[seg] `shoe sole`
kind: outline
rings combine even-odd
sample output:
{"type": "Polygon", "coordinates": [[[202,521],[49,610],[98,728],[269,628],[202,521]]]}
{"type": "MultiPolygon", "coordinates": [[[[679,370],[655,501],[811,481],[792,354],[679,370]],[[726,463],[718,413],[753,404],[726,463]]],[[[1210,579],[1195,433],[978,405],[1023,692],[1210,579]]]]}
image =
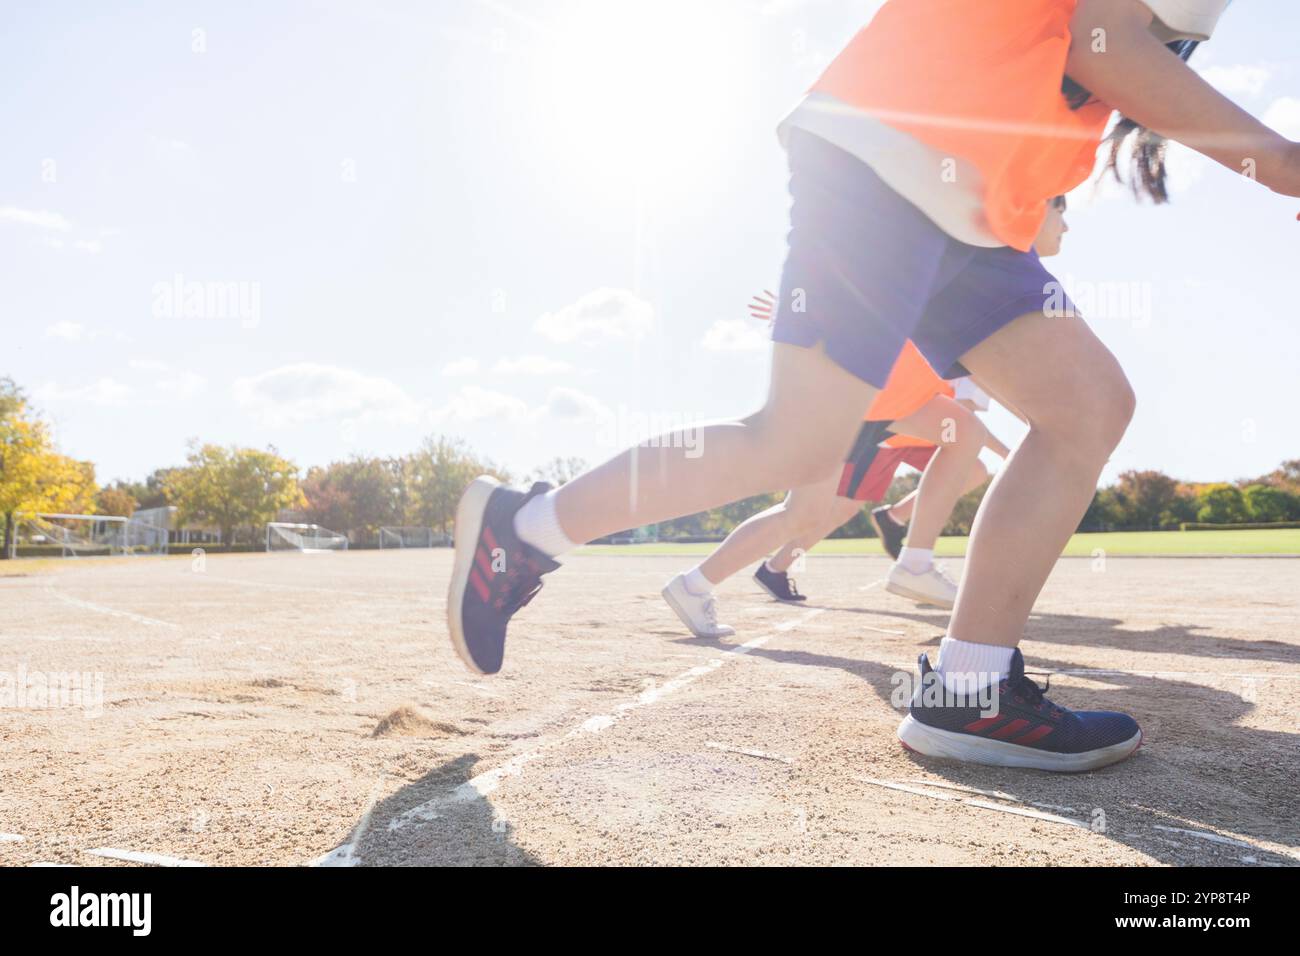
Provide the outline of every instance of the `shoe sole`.
{"type": "Polygon", "coordinates": [[[470,670],[479,675],[489,674],[476,664],[465,640],[462,616],[464,597],[474,563],[474,557],[482,527],[483,517],[491,495],[501,484],[495,479],[484,476],[475,479],[463,494],[457,508],[455,524],[453,571],[447,597],[447,622],[452,645],[458,656],[470,670]]]}
{"type": "Polygon", "coordinates": [[[885,590],[893,594],[921,603],[927,604],[948,610],[952,610],[955,602],[945,602],[931,595],[910,589],[903,585],[891,581],[886,583],[885,590]]]}
{"type": "Polygon", "coordinates": [[[693,625],[688,614],[684,610],[672,594],[669,586],[665,586],[660,592],[665,601],[691,633],[697,638],[704,639],[733,636],[735,632],[730,626],[724,631],[713,633],[701,632],[693,625]]]}
{"type": "Polygon", "coordinates": [[[796,604],[806,599],[806,596],[795,598],[785,598],[775,592],[755,573],[752,578],[759,586],[775,600],[784,603],[796,604]]]}
{"type": "Polygon", "coordinates": [[[873,513],[869,513],[869,520],[876,531],[879,538],[882,544],[882,547],[891,558],[896,561],[901,553],[901,544],[897,551],[890,549],[886,543],[887,537],[882,528],[877,518],[873,513]]]}
{"type": "Polygon", "coordinates": [[[917,721],[909,714],[898,727],[897,736],[902,745],[909,750],[933,758],[988,765],[1070,773],[1090,771],[1121,761],[1137,750],[1143,740],[1140,729],[1131,739],[1107,747],[1080,753],[1054,753],[996,740],[934,728],[917,721]]]}

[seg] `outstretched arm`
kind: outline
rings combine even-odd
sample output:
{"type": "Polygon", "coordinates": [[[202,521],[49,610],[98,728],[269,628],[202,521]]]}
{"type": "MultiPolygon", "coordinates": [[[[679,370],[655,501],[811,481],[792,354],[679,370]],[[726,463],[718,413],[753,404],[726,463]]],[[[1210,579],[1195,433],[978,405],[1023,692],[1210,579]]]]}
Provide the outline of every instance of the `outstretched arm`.
{"type": "Polygon", "coordinates": [[[1170,53],[1150,31],[1154,14],[1141,0],[1079,0],[1071,24],[1073,39],[1066,66],[1067,75],[1126,116],[1168,138],[1178,141],[1238,172],[1246,172],[1274,191],[1291,196],[1300,196],[1300,145],[1278,134],[1218,92],[1183,61],[1170,53]]]}

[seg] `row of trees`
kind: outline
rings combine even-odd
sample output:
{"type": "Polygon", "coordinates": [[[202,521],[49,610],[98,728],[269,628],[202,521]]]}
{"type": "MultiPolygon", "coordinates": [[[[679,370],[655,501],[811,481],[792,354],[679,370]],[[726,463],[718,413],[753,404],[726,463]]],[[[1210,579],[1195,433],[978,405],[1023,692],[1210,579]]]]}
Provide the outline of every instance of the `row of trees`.
{"type": "Polygon", "coordinates": [[[1184,523],[1232,524],[1251,523],[1300,522],[1300,458],[1284,462],[1268,475],[1232,483],[1182,483],[1156,470],[1129,471],[1120,475],[1116,483],[1098,491],[1081,525],[1083,531],[1139,530],[1174,530],[1184,523]]]}
{"type": "MultiPolygon", "coordinates": [[[[272,448],[264,450],[193,443],[183,466],[159,469],[140,482],[119,481],[102,488],[96,484],[94,464],[69,458],[55,450],[48,428],[13,381],[0,378],[0,512],[4,517],[4,555],[14,530],[14,515],[27,511],[130,516],[143,507],[176,506],[179,526],[213,528],[227,545],[257,541],[266,522],[297,519],[349,534],[355,542],[374,541],[381,526],[416,526],[451,533],[458,498],[470,479],[485,472],[509,483],[516,477],[472,452],[459,440],[436,436],[428,438],[414,453],[398,457],[356,457],[301,471],[272,448]]],[[[1300,459],[1294,459],[1265,476],[1235,483],[1192,484],[1178,481],[1158,471],[1125,471],[1114,485],[1099,489],[1079,528],[1088,531],[1175,529],[1184,522],[1225,524],[1300,521],[1300,459]]],[[[660,524],[658,532],[663,539],[722,537],[747,517],[781,500],[771,493],[660,524]]],[[[562,484],[586,468],[582,460],[557,458],[525,478],[562,484]]],[[[944,533],[968,534],[986,485],[962,498],[944,533]]],[[[873,533],[864,511],[837,532],[836,536],[868,536],[873,533]]],[[[887,498],[896,500],[917,486],[917,474],[897,478],[887,498]]]]}
{"type": "Polygon", "coordinates": [[[450,533],[459,496],[470,479],[485,472],[508,482],[511,476],[502,469],[472,453],[462,442],[444,437],[430,437],[414,453],[399,457],[356,457],[300,472],[297,466],[274,451],[193,443],[184,466],[157,470],[141,483],[119,482],[99,493],[100,505],[114,501],[117,514],[132,514],[137,507],[176,506],[178,526],[217,529],[224,544],[256,543],[266,523],[277,520],[302,521],[348,534],[356,542],[374,542],[382,526],[418,526],[450,533]]]}
{"type": "MultiPolygon", "coordinates": [[[[1157,470],[1133,470],[1121,473],[1115,483],[1098,489],[1078,529],[1082,532],[1177,530],[1184,524],[1271,524],[1281,522],[1300,522],[1300,459],[1292,459],[1266,475],[1233,483],[1192,483],[1178,481],[1157,470]]],[[[949,535],[969,535],[978,506],[988,488],[988,482],[959,499],[943,532],[949,535]]],[[[886,498],[893,502],[916,487],[920,476],[914,473],[895,479],[886,498]]],[[[854,529],[848,526],[840,532],[855,537],[854,529]]],[[[864,535],[872,535],[868,522],[864,535]]]]}
{"type": "MultiPolygon", "coordinates": [[[[19,387],[11,379],[0,379],[0,512],[4,519],[4,555],[8,554],[17,515],[25,513],[99,514],[131,517],[139,510],[173,505],[177,510],[176,526],[209,528],[220,533],[222,543],[257,542],[267,521],[301,520],[351,534],[356,540],[374,540],[381,525],[411,525],[451,532],[456,505],[465,485],[478,474],[492,474],[507,482],[513,476],[470,451],[461,441],[437,436],[428,438],[414,453],[394,458],[356,457],[300,473],[299,467],[272,448],[260,449],[192,443],[184,466],[157,469],[142,481],[118,481],[100,488],[93,463],[71,459],[56,451],[49,429],[19,387]]],[[[557,459],[535,476],[562,482],[583,468],[581,461],[557,459]]]]}

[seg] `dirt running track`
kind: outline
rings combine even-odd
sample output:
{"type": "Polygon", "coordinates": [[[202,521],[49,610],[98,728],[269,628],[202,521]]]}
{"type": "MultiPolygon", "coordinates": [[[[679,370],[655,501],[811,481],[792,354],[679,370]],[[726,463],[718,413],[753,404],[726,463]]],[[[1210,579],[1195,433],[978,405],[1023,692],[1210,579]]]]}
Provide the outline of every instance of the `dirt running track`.
{"type": "Polygon", "coordinates": [[[213,556],[199,569],[188,558],[75,561],[0,580],[0,688],[11,691],[0,716],[0,863],[459,864],[1300,864],[1300,708],[1300,561],[1284,559],[1062,559],[1039,604],[1024,647],[1031,671],[1053,670],[1052,696],[1070,706],[1127,709],[1143,724],[1147,742],[1134,758],[1098,773],[1075,776],[947,765],[910,756],[895,741],[894,679],[940,639],[946,615],[883,593],[884,558],[812,557],[798,584],[813,597],[802,609],[770,602],[744,577],[722,589],[722,617],[737,626],[737,637],[718,644],[686,637],[658,595],[662,582],[689,559],[574,557],[516,622],[501,676],[470,677],[447,643],[443,619],[449,550],[213,556]],[[17,687],[71,672],[101,675],[103,696],[51,702],[17,687]]]}

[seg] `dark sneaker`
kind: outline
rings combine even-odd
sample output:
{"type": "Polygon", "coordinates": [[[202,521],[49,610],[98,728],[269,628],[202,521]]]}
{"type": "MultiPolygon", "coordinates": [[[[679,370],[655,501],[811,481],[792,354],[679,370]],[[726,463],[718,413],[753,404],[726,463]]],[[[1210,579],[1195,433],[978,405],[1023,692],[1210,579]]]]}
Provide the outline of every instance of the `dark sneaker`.
{"type": "Polygon", "coordinates": [[[869,517],[879,536],[886,552],[896,561],[899,557],[906,534],[907,525],[897,522],[889,513],[891,505],[883,505],[870,511],[869,517]]]}
{"type": "Polygon", "coordinates": [[[1076,712],[1052,703],[1037,684],[1025,676],[1022,652],[1015,650],[1009,672],[985,702],[944,694],[942,677],[931,668],[926,654],[919,656],[921,679],[908,714],[896,732],[903,747],[924,755],[974,763],[1065,772],[1093,770],[1124,759],[1139,748],[1143,736],[1135,719],[1117,712],[1076,712]]]}
{"type": "Polygon", "coordinates": [[[787,602],[801,602],[806,600],[806,596],[799,593],[794,583],[785,572],[776,572],[769,570],[765,561],[760,564],[753,577],[756,582],[776,600],[787,602]]]}
{"type": "Polygon", "coordinates": [[[518,538],[512,525],[515,514],[526,501],[550,490],[551,485],[535,483],[527,494],[505,487],[492,477],[482,476],[472,482],[462,496],[457,509],[455,529],[455,554],[447,607],[448,626],[454,648],[466,665],[479,674],[493,674],[501,669],[507,626],[512,616],[535,596],[542,586],[541,576],[560,567],[558,563],[518,538]]]}

